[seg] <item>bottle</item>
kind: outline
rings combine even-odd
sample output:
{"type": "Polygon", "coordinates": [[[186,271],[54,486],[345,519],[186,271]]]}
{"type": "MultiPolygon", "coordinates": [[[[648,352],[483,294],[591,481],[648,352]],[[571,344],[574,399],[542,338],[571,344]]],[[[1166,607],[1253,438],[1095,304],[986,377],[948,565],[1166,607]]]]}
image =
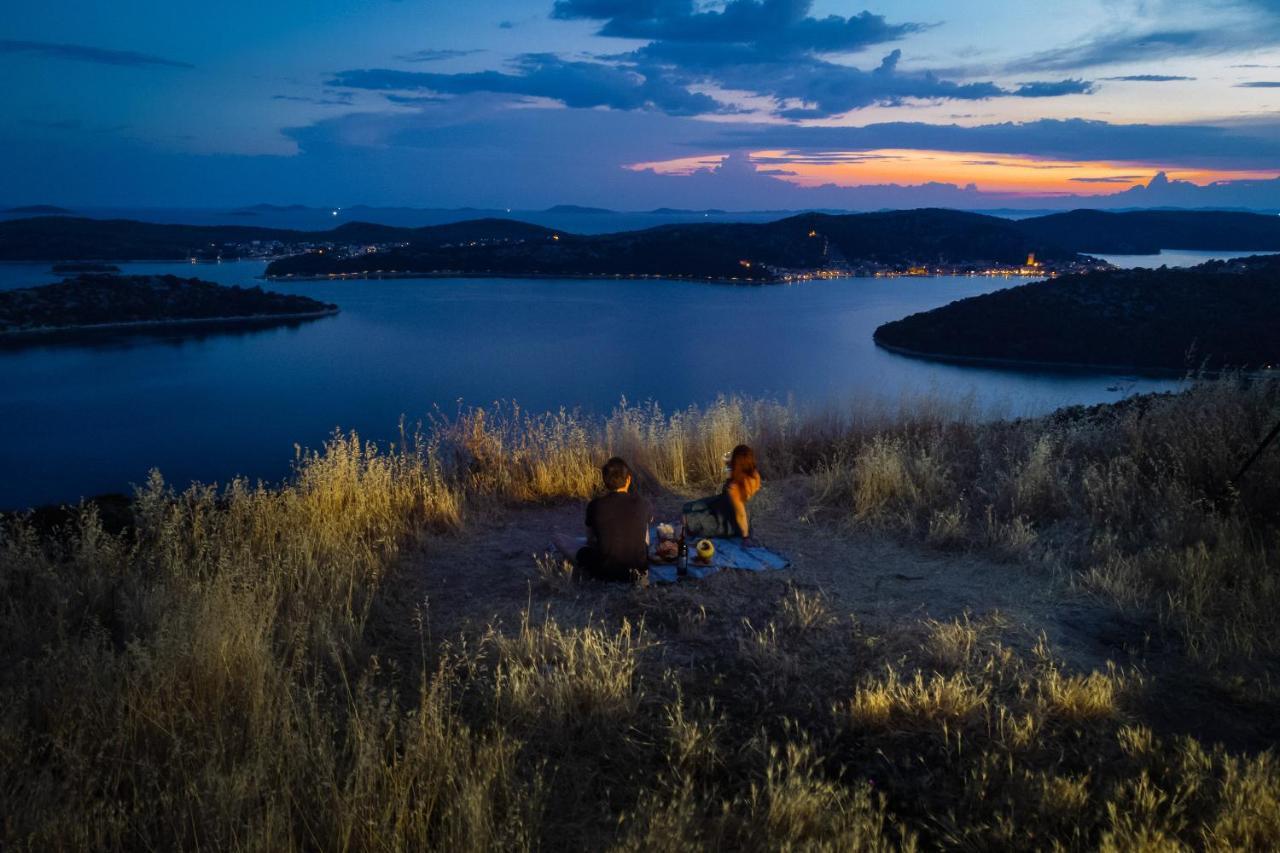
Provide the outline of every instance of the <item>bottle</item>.
{"type": "Polygon", "coordinates": [[[681,535],[679,541],[679,546],[677,564],[677,576],[686,576],[688,573],[688,551],[686,539],[682,528],[681,535]]]}

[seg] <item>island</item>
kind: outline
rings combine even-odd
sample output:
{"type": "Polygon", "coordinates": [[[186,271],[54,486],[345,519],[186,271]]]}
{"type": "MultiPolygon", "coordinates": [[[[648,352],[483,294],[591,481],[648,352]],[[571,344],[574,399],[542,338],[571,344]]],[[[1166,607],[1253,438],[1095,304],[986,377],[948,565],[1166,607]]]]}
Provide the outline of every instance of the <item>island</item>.
{"type": "Polygon", "coordinates": [[[1036,366],[1042,365],[1182,371],[1205,369],[1272,370],[1280,364],[1280,255],[1207,262],[1196,267],[1097,271],[1022,285],[966,299],[882,325],[873,333],[877,345],[900,354],[949,361],[1036,366]]]}
{"type": "Polygon", "coordinates": [[[7,344],[106,331],[148,330],[160,327],[199,329],[271,325],[301,321],[337,314],[339,307],[307,297],[276,293],[253,287],[224,286],[201,280],[167,275],[139,276],[85,275],[46,285],[0,292],[0,341],[7,344]]]}

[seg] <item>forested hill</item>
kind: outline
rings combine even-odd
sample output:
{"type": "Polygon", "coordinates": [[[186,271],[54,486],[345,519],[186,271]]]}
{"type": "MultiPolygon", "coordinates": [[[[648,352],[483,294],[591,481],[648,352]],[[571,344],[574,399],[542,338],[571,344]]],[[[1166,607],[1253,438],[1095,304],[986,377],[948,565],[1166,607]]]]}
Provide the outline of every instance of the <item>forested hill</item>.
{"type": "Polygon", "coordinates": [[[1106,270],[1033,283],[970,298],[883,325],[873,334],[878,345],[907,354],[953,360],[1001,361],[1173,369],[1220,368],[1263,368],[1280,364],[1280,256],[1261,256],[1226,262],[1217,261],[1186,269],[1106,270]]]}

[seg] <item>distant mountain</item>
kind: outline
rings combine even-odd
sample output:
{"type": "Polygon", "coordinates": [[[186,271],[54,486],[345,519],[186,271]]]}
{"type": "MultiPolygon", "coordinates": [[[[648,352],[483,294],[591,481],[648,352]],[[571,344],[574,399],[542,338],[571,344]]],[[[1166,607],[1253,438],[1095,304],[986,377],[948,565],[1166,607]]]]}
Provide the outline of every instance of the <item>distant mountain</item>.
{"type": "MultiPolygon", "coordinates": [[[[652,214],[663,215],[690,215],[705,214],[722,215],[728,213],[723,209],[713,208],[696,210],[662,207],[647,211],[652,214]]],[[[793,213],[796,211],[783,211],[782,215],[793,213]]],[[[758,214],[761,211],[751,211],[758,214]]]]}
{"type": "Polygon", "coordinates": [[[611,209],[565,204],[551,206],[545,210],[544,213],[575,214],[582,214],[586,215],[595,214],[612,214],[616,212],[611,209]]]}
{"type": "Polygon", "coordinates": [[[1220,368],[1255,368],[1280,365],[1280,256],[1260,256],[1232,261],[1214,261],[1190,269],[1106,270],[1028,284],[962,300],[880,326],[873,335],[878,345],[905,354],[949,360],[1173,369],[1220,368]]]}
{"type": "Polygon", "coordinates": [[[44,215],[62,215],[74,213],[72,211],[62,207],[51,205],[28,205],[8,208],[3,212],[13,214],[44,215]]]}
{"type": "Polygon", "coordinates": [[[1018,220],[1015,226],[1035,239],[1049,241],[1074,251],[1119,254],[1153,254],[1162,249],[1241,251],[1263,251],[1280,250],[1280,217],[1246,212],[1226,211],[1150,210],[1125,212],[1110,212],[1094,210],[1077,210],[1018,220]]]}
{"type": "Polygon", "coordinates": [[[250,206],[244,208],[240,208],[232,212],[242,212],[246,211],[255,212],[272,212],[303,211],[311,209],[308,206],[300,204],[284,205],[278,205],[265,203],[261,203],[250,206]]]}

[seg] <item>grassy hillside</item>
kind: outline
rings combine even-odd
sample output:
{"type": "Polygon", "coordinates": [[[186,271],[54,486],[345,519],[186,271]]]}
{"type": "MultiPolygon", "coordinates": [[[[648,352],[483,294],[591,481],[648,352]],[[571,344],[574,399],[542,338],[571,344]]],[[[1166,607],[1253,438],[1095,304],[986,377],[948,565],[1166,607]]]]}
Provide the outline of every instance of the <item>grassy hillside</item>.
{"type": "MultiPolygon", "coordinates": [[[[938,403],[808,416],[771,404],[727,400],[700,411],[619,410],[606,422],[496,410],[463,412],[391,451],[339,436],[320,452],[300,455],[295,478],[277,490],[245,483],[173,491],[156,476],[138,495],[126,524],[107,530],[90,506],[55,528],[9,518],[0,530],[0,843],[7,849],[746,849],[1274,849],[1280,842],[1280,769],[1275,756],[1280,640],[1280,453],[1269,454],[1235,487],[1229,477],[1280,412],[1280,386],[1221,381],[1176,395],[1031,420],[985,422],[938,403]],[[1085,668],[1064,663],[1046,639],[1012,634],[998,615],[879,623],[853,620],[824,590],[745,576],[673,588],[600,587],[571,580],[554,559],[530,556],[522,618],[497,618],[480,588],[471,614],[440,614],[436,600],[412,593],[422,558],[494,517],[519,526],[522,506],[591,495],[605,455],[626,454],[653,491],[691,494],[716,482],[721,450],[743,439],[757,446],[766,469],[761,511],[811,532],[840,573],[866,570],[839,557],[844,537],[902,541],[946,555],[982,554],[1057,587],[1078,613],[1080,596],[1113,613],[1124,634],[1089,634],[1108,664],[1085,668]]],[[[476,560],[500,546],[473,542],[476,560]]]]}
{"type": "Polygon", "coordinates": [[[1180,371],[1200,367],[1260,368],[1280,363],[1280,256],[1260,256],[1231,262],[1212,262],[1188,269],[1098,271],[1032,283],[966,299],[882,325],[874,332],[877,344],[913,354],[944,358],[1160,368],[1180,371]]]}

